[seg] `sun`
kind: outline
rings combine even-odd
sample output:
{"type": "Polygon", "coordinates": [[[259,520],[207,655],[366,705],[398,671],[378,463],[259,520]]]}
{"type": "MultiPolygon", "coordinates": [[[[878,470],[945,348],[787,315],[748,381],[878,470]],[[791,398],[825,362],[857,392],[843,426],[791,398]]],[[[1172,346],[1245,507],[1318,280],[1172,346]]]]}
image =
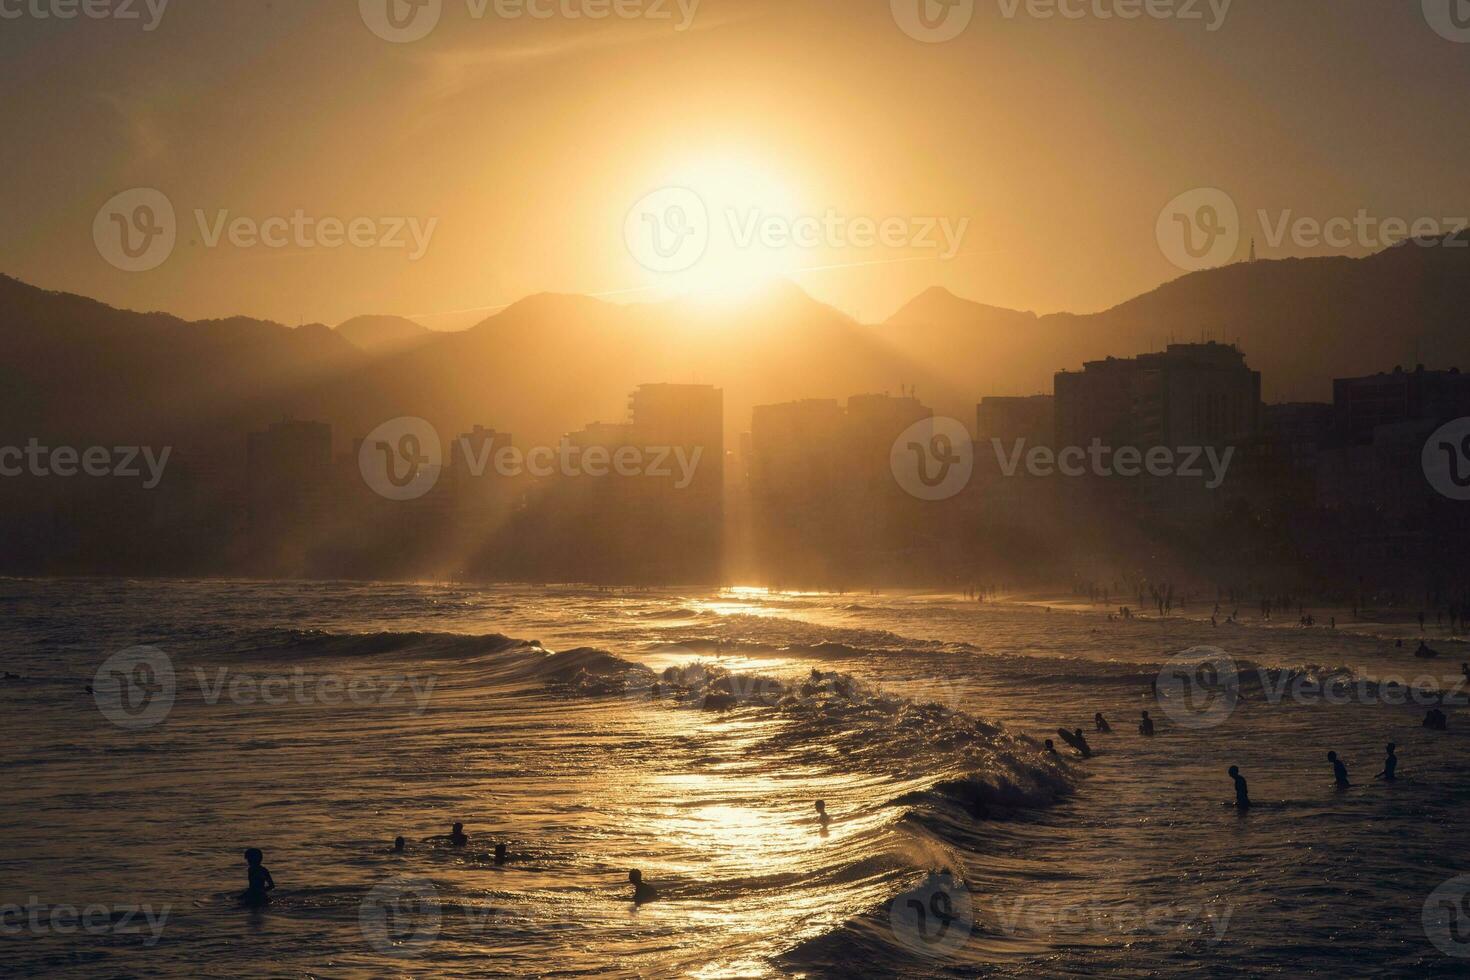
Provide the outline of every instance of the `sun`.
{"type": "Polygon", "coordinates": [[[736,156],[707,156],[671,167],[657,177],[657,185],[664,189],[650,196],[650,212],[630,215],[628,230],[630,247],[649,275],[650,285],[665,295],[681,297],[703,305],[724,306],[735,304],[778,279],[798,273],[803,265],[802,244],[793,240],[789,229],[804,216],[800,198],[791,182],[760,161],[736,156]]]}

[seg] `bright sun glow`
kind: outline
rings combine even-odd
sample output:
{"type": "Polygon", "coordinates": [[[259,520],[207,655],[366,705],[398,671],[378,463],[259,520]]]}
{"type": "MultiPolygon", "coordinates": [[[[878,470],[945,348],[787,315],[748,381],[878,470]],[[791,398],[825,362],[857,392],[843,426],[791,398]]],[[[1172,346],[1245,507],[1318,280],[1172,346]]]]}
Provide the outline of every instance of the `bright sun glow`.
{"type": "Polygon", "coordinates": [[[649,214],[638,215],[642,222],[631,231],[630,245],[644,267],[654,266],[651,276],[662,294],[682,296],[703,304],[722,306],[737,302],[782,277],[791,276],[803,267],[803,246],[782,239],[781,230],[804,215],[795,189],[766,165],[748,159],[725,157],[700,159],[671,169],[659,177],[658,186],[680,189],[681,198],[655,198],[649,214]],[[687,239],[688,251],[671,259],[660,252],[651,263],[638,250],[653,247],[656,240],[666,250],[687,239]]]}

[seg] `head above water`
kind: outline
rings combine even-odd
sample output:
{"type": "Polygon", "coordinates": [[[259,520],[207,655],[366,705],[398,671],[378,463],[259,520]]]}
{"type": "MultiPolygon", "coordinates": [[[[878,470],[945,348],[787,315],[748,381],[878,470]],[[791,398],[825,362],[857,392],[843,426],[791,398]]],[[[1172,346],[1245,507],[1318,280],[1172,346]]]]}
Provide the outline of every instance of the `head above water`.
{"type": "Polygon", "coordinates": [[[455,832],[460,832],[463,828],[463,822],[454,822],[451,829],[455,832]]]}
{"type": "Polygon", "coordinates": [[[404,836],[397,836],[394,840],[394,845],[395,849],[402,850],[405,846],[406,842],[404,836]]]}
{"type": "Polygon", "coordinates": [[[825,812],[825,802],[822,800],[817,800],[815,803],[815,810],[820,813],[821,812],[825,812]]]}
{"type": "Polygon", "coordinates": [[[260,849],[252,847],[244,850],[243,855],[246,862],[251,865],[257,865],[263,862],[263,854],[260,849]]]}
{"type": "Polygon", "coordinates": [[[630,882],[636,885],[642,883],[642,875],[640,870],[631,870],[628,875],[628,878],[630,882]]]}

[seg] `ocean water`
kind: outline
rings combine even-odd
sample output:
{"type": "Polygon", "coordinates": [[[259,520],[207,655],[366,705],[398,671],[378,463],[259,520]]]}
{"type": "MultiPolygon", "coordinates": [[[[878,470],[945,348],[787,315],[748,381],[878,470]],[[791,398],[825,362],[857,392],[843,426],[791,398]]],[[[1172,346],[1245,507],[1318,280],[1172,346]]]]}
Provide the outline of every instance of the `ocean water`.
{"type": "Polygon", "coordinates": [[[1219,627],[1185,616],[1110,622],[1102,611],[924,594],[613,593],[582,589],[290,583],[0,580],[0,669],[19,676],[0,683],[0,973],[19,976],[694,976],[1293,976],[1319,971],[1359,977],[1470,974],[1467,730],[1459,640],[1436,631],[1437,661],[1415,659],[1410,630],[1359,624],[1339,630],[1251,622],[1219,627]],[[243,847],[260,847],[278,888],[266,910],[242,910],[243,847]],[[1043,749],[1059,726],[1085,728],[1094,756],[1043,749]],[[1425,705],[1455,692],[1445,733],[1422,728],[1425,705]],[[1233,810],[1230,764],[1248,776],[1254,809],[1233,810]],[[1387,741],[1397,742],[1401,779],[1376,781],[1387,741]],[[635,907],[626,875],[636,867],[659,898],[635,907]],[[1326,751],[1341,753],[1355,786],[1336,791],[1326,751]],[[463,820],[467,847],[435,839],[463,820]],[[1135,730],[1141,710],[1158,720],[1152,740],[1135,730]],[[499,842],[510,852],[502,867],[487,856],[499,842]],[[386,853],[395,834],[408,839],[405,854],[386,853]],[[1207,658],[1236,672],[1195,670],[1207,658]],[[1114,732],[1092,732],[1100,710],[1114,732]]]}

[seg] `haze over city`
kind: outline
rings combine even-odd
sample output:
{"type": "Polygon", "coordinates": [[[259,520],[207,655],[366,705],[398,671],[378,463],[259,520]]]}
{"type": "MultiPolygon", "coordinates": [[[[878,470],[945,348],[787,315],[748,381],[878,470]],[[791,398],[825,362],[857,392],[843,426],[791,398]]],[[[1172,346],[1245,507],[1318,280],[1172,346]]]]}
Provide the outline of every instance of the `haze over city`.
{"type": "Polygon", "coordinates": [[[779,978],[1464,976],[1470,959],[1467,745],[1470,710],[1470,126],[1470,0],[336,0],[332,3],[0,0],[0,720],[0,973],[7,977],[197,976],[779,978]]]}

